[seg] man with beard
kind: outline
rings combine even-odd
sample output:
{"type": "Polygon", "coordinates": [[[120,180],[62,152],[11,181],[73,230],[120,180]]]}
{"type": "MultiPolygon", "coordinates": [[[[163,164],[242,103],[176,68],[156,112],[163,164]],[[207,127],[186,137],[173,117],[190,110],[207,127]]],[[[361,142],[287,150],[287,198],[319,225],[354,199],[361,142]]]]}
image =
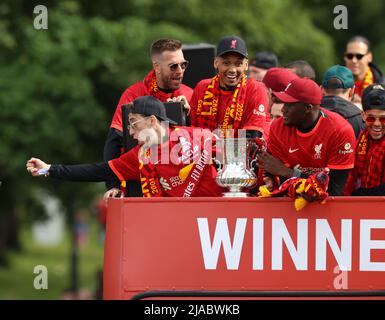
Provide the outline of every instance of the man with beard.
{"type": "Polygon", "coordinates": [[[350,170],[354,163],[354,147],[355,139],[353,130],[350,124],[343,118],[339,114],[320,108],[322,93],[320,88],[313,80],[306,78],[296,78],[286,87],[285,91],[273,92],[274,96],[284,103],[282,110],[282,117],[273,121],[271,126],[268,144],[268,152],[260,152],[259,157],[259,164],[268,174],[265,178],[266,187],[271,190],[279,185],[273,186],[272,176],[276,176],[278,184],[289,178],[294,177],[306,178],[318,172],[330,170],[329,175],[330,179],[328,193],[333,196],[341,195],[350,170]]]}
{"type": "Polygon", "coordinates": [[[227,36],[221,39],[217,47],[217,54],[214,61],[214,66],[218,70],[218,74],[213,78],[200,81],[195,88],[190,104],[191,106],[191,125],[203,128],[207,128],[211,130],[220,129],[224,132],[229,129],[234,130],[236,136],[238,129],[245,129],[247,138],[256,138],[267,137],[270,121],[270,117],[268,111],[268,98],[265,86],[260,82],[247,78],[246,73],[248,66],[248,55],[246,45],[242,38],[235,36],[227,36]]]}
{"type": "MultiPolygon", "coordinates": [[[[151,49],[151,57],[153,66],[153,70],[142,80],[127,88],[123,93],[120,99],[111,123],[109,132],[105,143],[104,152],[104,161],[108,161],[112,159],[118,158],[121,154],[123,143],[122,115],[121,106],[130,103],[137,97],[149,95],[154,96],[162,102],[173,101],[180,101],[184,103],[185,109],[189,109],[188,101],[190,100],[193,90],[182,83],[183,76],[189,62],[184,59],[182,49],[182,42],[172,39],[159,39],[152,44],[151,49]]],[[[113,180],[106,183],[108,191],[106,192],[106,196],[115,196],[121,193],[119,187],[121,183],[117,180],[113,180]]]]}

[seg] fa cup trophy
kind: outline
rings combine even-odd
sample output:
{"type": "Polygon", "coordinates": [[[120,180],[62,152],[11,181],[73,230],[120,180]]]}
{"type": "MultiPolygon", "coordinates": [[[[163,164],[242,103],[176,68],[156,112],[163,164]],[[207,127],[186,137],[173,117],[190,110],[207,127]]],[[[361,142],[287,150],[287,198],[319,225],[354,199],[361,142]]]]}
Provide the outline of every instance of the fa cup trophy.
{"type": "Polygon", "coordinates": [[[252,188],[257,182],[257,178],[250,166],[255,159],[248,159],[249,149],[252,147],[246,138],[230,138],[224,137],[223,139],[219,140],[221,153],[216,161],[220,163],[221,167],[218,171],[216,181],[219,186],[229,188],[229,192],[224,192],[223,197],[247,197],[249,193],[242,191],[242,188],[252,188]]]}

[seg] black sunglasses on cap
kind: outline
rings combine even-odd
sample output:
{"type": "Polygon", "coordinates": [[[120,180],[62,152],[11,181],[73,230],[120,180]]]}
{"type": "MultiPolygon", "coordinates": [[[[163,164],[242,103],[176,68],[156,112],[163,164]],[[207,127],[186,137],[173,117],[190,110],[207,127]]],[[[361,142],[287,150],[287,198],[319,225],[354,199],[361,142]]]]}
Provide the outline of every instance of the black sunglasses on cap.
{"type": "Polygon", "coordinates": [[[357,60],[360,60],[368,53],[364,54],[359,54],[349,53],[345,53],[345,57],[350,60],[352,60],[355,56],[357,60]]]}
{"type": "Polygon", "coordinates": [[[170,70],[172,71],[176,71],[179,65],[183,71],[184,70],[188,67],[189,61],[185,60],[187,61],[185,61],[181,63],[176,63],[169,65],[170,70]]]}

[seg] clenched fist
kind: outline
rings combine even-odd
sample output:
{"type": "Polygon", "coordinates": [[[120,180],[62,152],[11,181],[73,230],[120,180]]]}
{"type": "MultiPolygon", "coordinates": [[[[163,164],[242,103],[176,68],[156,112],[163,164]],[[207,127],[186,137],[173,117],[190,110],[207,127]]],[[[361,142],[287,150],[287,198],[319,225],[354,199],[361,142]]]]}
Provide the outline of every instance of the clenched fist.
{"type": "Polygon", "coordinates": [[[32,176],[38,176],[43,175],[47,176],[48,174],[48,170],[50,169],[51,165],[46,163],[43,161],[37,158],[32,158],[27,161],[26,166],[27,171],[31,173],[32,176]]]}

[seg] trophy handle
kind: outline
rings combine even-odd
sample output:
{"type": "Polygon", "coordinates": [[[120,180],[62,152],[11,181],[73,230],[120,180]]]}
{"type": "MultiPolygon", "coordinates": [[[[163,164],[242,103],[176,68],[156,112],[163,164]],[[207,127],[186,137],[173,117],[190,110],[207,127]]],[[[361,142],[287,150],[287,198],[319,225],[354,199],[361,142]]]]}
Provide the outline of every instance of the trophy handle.
{"type": "Polygon", "coordinates": [[[254,138],[256,139],[251,139],[247,141],[247,163],[249,166],[249,168],[254,168],[258,167],[258,162],[257,164],[259,153],[262,151],[266,151],[266,141],[262,138],[254,138]]]}
{"type": "Polygon", "coordinates": [[[252,169],[254,164],[257,162],[258,157],[257,153],[258,149],[254,141],[250,140],[248,142],[247,140],[246,155],[246,164],[248,169],[252,169]]]}
{"type": "Polygon", "coordinates": [[[256,166],[257,167],[258,166],[257,161],[258,161],[258,157],[254,158],[256,159],[251,160],[249,164],[249,168],[252,169],[254,168],[254,163],[256,166]]]}
{"type": "Polygon", "coordinates": [[[213,161],[215,168],[216,166],[217,172],[218,172],[222,171],[223,167],[223,164],[217,159],[213,157],[212,160],[213,161]]]}

